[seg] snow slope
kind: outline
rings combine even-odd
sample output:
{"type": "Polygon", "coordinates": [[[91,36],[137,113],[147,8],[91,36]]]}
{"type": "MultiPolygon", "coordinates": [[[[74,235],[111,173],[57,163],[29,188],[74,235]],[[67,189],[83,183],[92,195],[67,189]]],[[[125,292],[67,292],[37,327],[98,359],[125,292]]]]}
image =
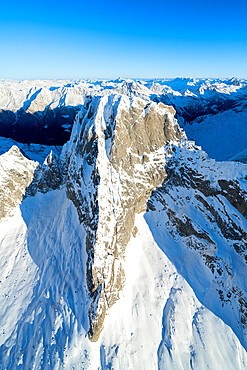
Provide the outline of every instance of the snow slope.
{"type": "Polygon", "coordinates": [[[85,252],[82,242],[82,230],[72,203],[65,198],[64,190],[37,196],[25,201],[20,209],[16,209],[15,215],[1,223],[1,294],[3,299],[0,312],[2,327],[1,331],[0,368],[28,368],[32,365],[36,368],[121,369],[125,368],[134,369],[200,369],[204,368],[245,369],[247,364],[247,354],[230,328],[200,303],[189,286],[154,241],[152,234],[142,215],[136,217],[135,225],[138,229],[136,236],[132,237],[127,248],[125,265],[126,283],[119,300],[108,312],[103,330],[99,339],[96,343],[90,341],[87,336],[88,323],[87,318],[87,302],[85,272],[85,252]],[[56,213],[56,208],[62,204],[63,212],[56,213]],[[41,221],[37,226],[37,216],[41,221]]]}
{"type": "MultiPolygon", "coordinates": [[[[184,126],[187,135],[190,139],[195,141],[199,145],[212,157],[218,160],[229,160],[236,157],[236,161],[239,153],[247,149],[247,104],[239,106],[238,109],[232,109],[224,111],[214,115],[205,115],[198,123],[196,120],[191,123],[184,126]]],[[[238,158],[241,162],[241,157],[238,158]]]]}

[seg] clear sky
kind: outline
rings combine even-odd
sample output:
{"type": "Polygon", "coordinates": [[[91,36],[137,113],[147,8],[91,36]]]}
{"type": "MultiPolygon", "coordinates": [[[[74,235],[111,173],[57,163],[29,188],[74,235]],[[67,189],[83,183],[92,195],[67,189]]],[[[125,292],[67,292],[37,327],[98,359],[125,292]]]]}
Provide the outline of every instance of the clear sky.
{"type": "Polygon", "coordinates": [[[168,0],[143,1],[127,0],[123,1],[93,0],[84,1],[30,0],[22,1],[2,0],[0,15],[0,78],[22,79],[49,78],[104,78],[131,77],[141,78],[189,76],[196,77],[238,77],[247,78],[247,1],[241,0],[168,0]]]}

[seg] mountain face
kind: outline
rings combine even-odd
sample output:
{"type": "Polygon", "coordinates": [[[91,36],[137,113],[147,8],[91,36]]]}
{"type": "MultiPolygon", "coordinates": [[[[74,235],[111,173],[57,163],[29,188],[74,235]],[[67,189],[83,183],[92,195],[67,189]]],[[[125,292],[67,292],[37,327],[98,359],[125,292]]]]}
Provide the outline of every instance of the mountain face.
{"type": "Polygon", "coordinates": [[[179,128],[173,117],[174,113],[173,109],[152,103],[146,105],[144,101],[136,99],[131,100],[127,97],[110,96],[102,98],[92,102],[86,111],[82,112],[74,126],[69,144],[64,148],[65,166],[67,174],[66,181],[67,196],[74,204],[77,210],[79,218],[87,231],[86,245],[88,256],[87,271],[88,287],[92,297],[92,303],[89,314],[90,322],[90,334],[92,341],[97,339],[102,326],[107,308],[112,306],[118,298],[124,282],[124,270],[122,265],[126,247],[129,241],[134,224],[135,214],[145,211],[147,202],[153,189],[160,185],[166,176],[164,165],[165,159],[164,146],[171,142],[179,142],[184,135],[179,128]]]}
{"type": "MultiPolygon", "coordinates": [[[[21,152],[15,145],[0,157],[1,184],[0,191],[2,209],[0,227],[1,281],[0,288],[2,299],[0,314],[2,326],[0,341],[0,368],[31,368],[148,369],[231,368],[244,369],[247,365],[247,297],[246,293],[247,168],[243,163],[217,162],[189,140],[177,121],[175,108],[149,96],[151,89],[159,89],[155,82],[118,81],[85,82],[94,93],[82,95],[83,103],[73,125],[69,141],[61,149],[54,147],[42,164],[41,159],[49,149],[43,147],[39,154],[39,163],[32,160],[37,158],[37,146],[21,144],[21,152]]],[[[171,88],[191,84],[199,82],[181,80],[170,82],[171,88]]],[[[244,82],[229,81],[229,89],[242,89],[244,82]]]]}

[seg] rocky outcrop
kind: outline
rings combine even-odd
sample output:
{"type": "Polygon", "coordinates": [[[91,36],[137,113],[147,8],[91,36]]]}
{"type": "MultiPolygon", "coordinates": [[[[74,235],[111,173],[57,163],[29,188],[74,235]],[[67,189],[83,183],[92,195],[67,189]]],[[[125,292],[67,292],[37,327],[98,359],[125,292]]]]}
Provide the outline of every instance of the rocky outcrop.
{"type": "Polygon", "coordinates": [[[123,264],[126,246],[130,238],[136,213],[145,211],[147,202],[153,189],[161,185],[167,175],[164,166],[166,159],[166,145],[172,142],[178,143],[185,135],[179,128],[174,117],[174,110],[161,104],[152,103],[147,104],[141,99],[116,96],[111,96],[96,99],[89,101],[84,110],[79,116],[73,129],[70,141],[63,151],[64,171],[67,175],[66,180],[67,194],[76,206],[80,220],[84,225],[87,231],[86,245],[88,256],[87,268],[88,286],[92,298],[92,302],[89,314],[91,327],[89,335],[92,340],[97,340],[101,330],[107,309],[112,306],[117,299],[124,283],[124,271],[123,264]]]}
{"type": "Polygon", "coordinates": [[[34,196],[38,192],[45,193],[51,190],[59,189],[62,184],[62,176],[60,166],[60,161],[56,154],[51,151],[47,157],[42,165],[38,165],[35,171],[33,176],[33,180],[30,184],[26,189],[25,196],[34,196]]]}
{"type": "Polygon", "coordinates": [[[11,215],[12,210],[21,203],[26,187],[31,183],[33,178],[33,174],[38,164],[39,163],[29,160],[23,156],[18,147],[14,145],[4,154],[0,156],[0,205],[1,203],[0,212],[0,220],[8,215],[11,215]]]}

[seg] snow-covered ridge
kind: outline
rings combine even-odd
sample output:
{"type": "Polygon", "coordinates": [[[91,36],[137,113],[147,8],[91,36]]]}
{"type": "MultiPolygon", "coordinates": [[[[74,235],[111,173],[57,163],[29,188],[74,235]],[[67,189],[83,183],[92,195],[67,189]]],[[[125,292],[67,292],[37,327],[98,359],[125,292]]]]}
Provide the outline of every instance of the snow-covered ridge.
{"type": "Polygon", "coordinates": [[[62,147],[60,146],[44,145],[40,144],[28,143],[21,143],[9,138],[0,137],[0,155],[1,155],[5,153],[10,149],[11,149],[13,145],[17,146],[22,153],[25,157],[41,164],[43,164],[45,160],[50,153],[51,151],[57,155],[59,156],[61,152],[62,147]]]}
{"type": "MultiPolygon", "coordinates": [[[[247,167],[243,164],[216,162],[186,137],[174,116],[175,112],[172,107],[135,95],[135,84],[141,83],[145,88],[145,82],[111,81],[112,86],[122,84],[128,93],[118,92],[88,96],[73,126],[69,142],[64,145],[61,155],[52,152],[41,166],[27,160],[33,169],[31,183],[27,189],[19,188],[25,197],[20,206],[13,204],[9,213],[0,224],[1,282],[0,291],[4,299],[0,314],[3,330],[0,334],[0,368],[59,368],[104,369],[109,368],[152,369],[227,368],[245,369],[247,363],[246,346],[246,244],[247,167]]],[[[22,162],[26,160],[17,149],[11,154],[22,162]]],[[[27,180],[26,167],[18,165],[20,171],[27,180]]]]}

